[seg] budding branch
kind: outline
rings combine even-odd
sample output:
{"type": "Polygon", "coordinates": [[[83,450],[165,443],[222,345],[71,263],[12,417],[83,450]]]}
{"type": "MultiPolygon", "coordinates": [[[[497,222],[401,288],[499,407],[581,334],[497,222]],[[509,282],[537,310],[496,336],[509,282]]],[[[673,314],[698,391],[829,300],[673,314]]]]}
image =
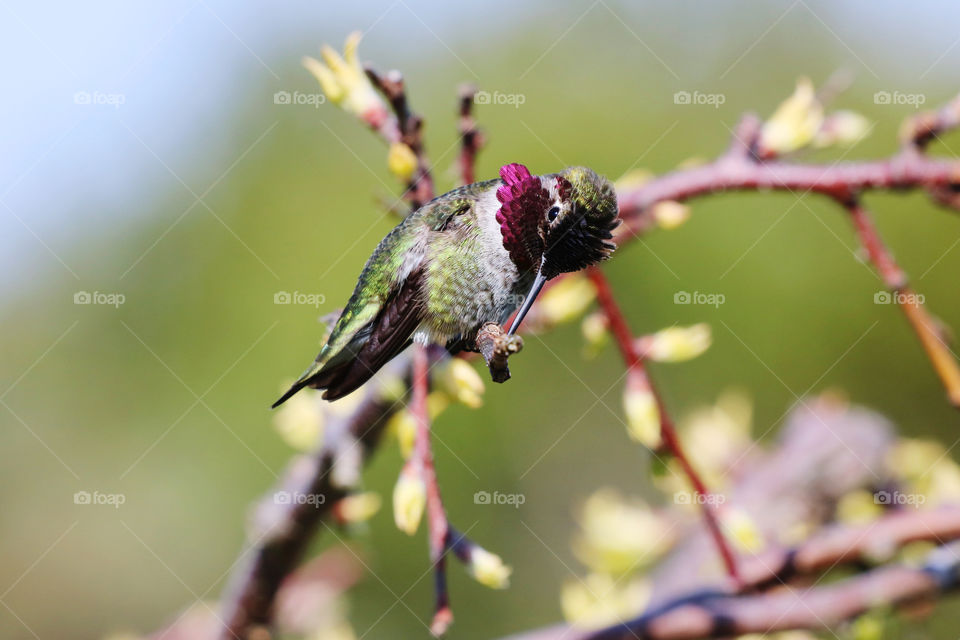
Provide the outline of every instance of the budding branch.
{"type": "MultiPolygon", "coordinates": [[[[885,518],[869,531],[839,531],[812,538],[798,547],[762,561],[744,563],[739,572],[740,584],[732,590],[679,599],[632,621],[598,633],[562,635],[566,638],[693,638],[792,628],[815,628],[857,615],[878,602],[898,604],[920,597],[931,597],[957,585],[958,566],[931,565],[918,569],[896,566],[883,567],[833,585],[782,593],[747,593],[797,573],[814,571],[834,562],[849,562],[859,558],[865,536],[891,535],[899,545],[911,539],[944,541],[960,537],[960,513],[915,511],[885,518]]],[[[901,149],[889,159],[825,166],[758,157],[756,148],[761,122],[754,116],[743,117],[728,151],[706,166],[675,171],[637,187],[621,189],[618,195],[622,220],[616,239],[620,246],[653,228],[652,206],[662,201],[681,201],[725,191],[778,190],[826,195],[843,206],[886,286],[898,293],[910,292],[905,277],[878,236],[860,196],[872,190],[924,190],[940,205],[960,209],[960,162],[929,157],[925,149],[931,140],[960,125],[959,97],[935,113],[911,119],[901,149]]],[[[327,431],[327,439],[314,457],[292,463],[284,482],[288,490],[325,496],[323,504],[290,503],[274,514],[269,534],[254,543],[224,596],[222,638],[251,639],[272,625],[278,588],[302,561],[309,543],[347,489],[332,481],[332,471],[346,450],[357,449],[357,465],[376,447],[386,421],[402,406],[371,391],[361,390],[365,395],[352,414],[327,431]]],[[[433,197],[433,181],[422,138],[423,120],[409,110],[401,74],[394,72],[384,77],[368,68],[368,76],[390,103],[396,118],[395,136],[415,153],[418,165],[403,194],[414,209],[433,197]]],[[[954,404],[960,404],[960,371],[936,323],[920,305],[901,305],[954,404]]],[[[462,558],[464,544],[451,545],[451,535],[435,485],[432,475],[428,511],[431,559],[437,566],[437,630],[450,620],[442,562],[450,547],[462,558]]],[[[462,182],[474,180],[474,161],[483,140],[472,118],[472,89],[463,90],[459,103],[462,182]]],[[[426,351],[416,348],[414,375],[407,375],[407,394],[414,385],[415,412],[421,422],[414,457],[432,469],[424,395],[426,351]]],[[[677,459],[685,461],[661,402],[662,432],[677,459]]],[[[632,349],[623,351],[629,367],[642,371],[643,362],[632,349]]],[[[706,521],[722,551],[725,543],[708,508],[706,521]]],[[[522,636],[528,639],[562,637],[551,629],[522,636]]],[[[685,468],[698,492],[708,493],[688,463],[685,468]]],[[[604,296],[610,291],[598,270],[592,276],[604,296]]],[[[506,353],[490,367],[506,371],[506,353]]],[[[616,309],[611,297],[603,305],[609,317],[616,309]]],[[[726,552],[723,557],[732,573],[735,565],[726,552]]],[[[410,358],[399,361],[410,371],[410,358]]]]}

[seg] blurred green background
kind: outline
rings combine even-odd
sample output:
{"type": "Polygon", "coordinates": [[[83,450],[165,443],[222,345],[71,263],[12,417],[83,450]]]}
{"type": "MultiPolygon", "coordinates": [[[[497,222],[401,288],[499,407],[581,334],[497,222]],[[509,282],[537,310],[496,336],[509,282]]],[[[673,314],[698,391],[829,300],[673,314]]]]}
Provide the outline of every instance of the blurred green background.
{"type": "MultiPolygon", "coordinates": [[[[353,8],[285,2],[240,7],[212,0],[132,7],[122,3],[6,9],[3,62],[11,99],[4,107],[2,334],[0,489],[0,638],[97,638],[115,630],[156,630],[198,597],[216,598],[243,544],[248,505],[269,488],[292,454],[271,427],[269,403],[320,347],[318,317],[343,304],[368,253],[394,223],[376,201],[397,194],[380,142],[333,105],[277,105],[275,91],[318,92],[299,60],[327,41],[339,48],[349,30],[364,30],[361,58],[405,72],[413,107],[424,115],[439,191],[454,185],[456,87],[462,81],[525,98],[523,105],[481,105],[476,114],[490,141],[479,159],[478,176],[489,177],[505,162],[521,161],[540,173],[583,163],[614,179],[633,167],[664,173],[690,157],[721,153],[741,112],[769,114],[803,74],[820,83],[839,67],[856,73],[854,85],[835,105],[864,113],[877,126],[845,159],[877,157],[894,152],[900,120],[914,112],[912,106],[875,104],[876,91],[921,95],[931,108],[957,92],[956,7],[942,1],[908,9],[898,3],[754,3],[496,2],[469,8],[438,2],[376,2],[353,8]],[[124,494],[120,508],[73,504],[77,491],[124,494]],[[278,290],[323,294],[322,307],[273,304],[278,290]],[[721,106],[674,104],[677,91],[723,94],[721,106]],[[123,294],[121,306],[73,304],[79,291],[123,294]],[[76,104],[75,92],[123,96],[123,105],[76,104]]],[[[756,402],[754,433],[773,437],[784,413],[803,395],[834,387],[893,418],[906,433],[955,442],[960,422],[897,308],[873,303],[881,284],[860,258],[843,212],[819,197],[784,194],[731,194],[694,201],[689,223],[630,245],[606,268],[637,332],[704,321],[714,328],[714,347],[688,364],[655,366],[668,403],[679,416],[733,386],[747,390],[756,402]],[[677,290],[724,294],[721,307],[673,304],[677,290]]],[[[451,408],[438,422],[438,467],[451,520],[514,567],[511,591],[489,591],[451,566],[451,590],[457,619],[451,638],[485,638],[559,620],[559,585],[577,565],[569,548],[575,504],[599,486],[614,485],[629,493],[647,493],[648,454],[628,441],[619,417],[622,368],[613,350],[587,361],[574,323],[527,343],[508,384],[488,388],[483,409],[451,408]],[[523,507],[474,505],[478,490],[526,494],[523,507]]],[[[350,621],[369,638],[423,637],[432,599],[423,533],[412,539],[396,531],[387,506],[358,542],[374,572],[350,593],[350,621]]],[[[934,313],[959,328],[960,220],[916,194],[868,196],[879,227],[934,313]]],[[[401,461],[395,447],[387,447],[373,461],[364,484],[388,498],[401,461]]],[[[844,153],[831,150],[810,157],[829,164],[844,153]]],[[[953,156],[950,137],[933,152],[953,156]]]]}

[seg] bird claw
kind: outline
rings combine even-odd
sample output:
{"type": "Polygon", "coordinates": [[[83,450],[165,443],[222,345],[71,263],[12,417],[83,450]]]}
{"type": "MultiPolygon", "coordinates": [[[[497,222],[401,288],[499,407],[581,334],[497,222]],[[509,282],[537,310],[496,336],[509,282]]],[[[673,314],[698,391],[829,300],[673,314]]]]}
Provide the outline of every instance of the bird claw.
{"type": "Polygon", "coordinates": [[[493,323],[487,323],[482,326],[477,335],[476,344],[478,351],[483,355],[494,382],[501,383],[511,378],[507,363],[508,357],[520,351],[524,345],[521,336],[507,334],[499,324],[493,323]]]}

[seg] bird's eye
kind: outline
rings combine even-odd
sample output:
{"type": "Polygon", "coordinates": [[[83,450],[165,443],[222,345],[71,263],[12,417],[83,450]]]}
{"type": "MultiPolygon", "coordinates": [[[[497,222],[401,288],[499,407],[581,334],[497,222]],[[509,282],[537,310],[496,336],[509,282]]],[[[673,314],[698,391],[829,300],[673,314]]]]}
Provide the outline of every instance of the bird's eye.
{"type": "Polygon", "coordinates": [[[559,215],[560,209],[558,206],[553,206],[548,210],[547,217],[548,221],[553,222],[557,217],[559,215]]]}

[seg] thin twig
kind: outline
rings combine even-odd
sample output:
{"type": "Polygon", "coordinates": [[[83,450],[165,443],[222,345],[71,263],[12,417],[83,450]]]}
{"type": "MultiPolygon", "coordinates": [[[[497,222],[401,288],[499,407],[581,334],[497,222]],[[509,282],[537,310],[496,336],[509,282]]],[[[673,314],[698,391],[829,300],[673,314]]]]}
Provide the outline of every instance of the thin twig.
{"type": "Polygon", "coordinates": [[[406,464],[414,472],[420,475],[426,487],[426,512],[428,523],[428,537],[429,557],[434,569],[436,605],[431,631],[436,636],[442,635],[453,621],[446,581],[446,553],[449,528],[437,481],[430,434],[430,421],[427,405],[427,397],[429,389],[429,358],[426,346],[418,343],[413,346],[413,390],[411,404],[411,411],[415,418],[417,426],[413,452],[406,464]]]}
{"type": "Polygon", "coordinates": [[[476,156],[485,143],[483,136],[478,128],[472,114],[477,87],[471,85],[463,85],[459,92],[459,131],[461,139],[461,150],[459,158],[459,168],[460,178],[463,184],[470,184],[476,181],[475,172],[475,166],[476,156]]]}
{"type": "Polygon", "coordinates": [[[597,267],[592,267],[587,271],[596,288],[598,301],[606,316],[624,362],[633,375],[641,375],[656,400],[660,421],[660,430],[663,443],[680,465],[698,496],[705,522],[729,576],[734,583],[739,585],[741,581],[736,558],[723,533],[713,509],[714,501],[709,490],[687,458],[671,418],[663,401],[645,367],[642,355],[636,350],[634,338],[614,296],[608,281],[602,271],[597,267]]]}
{"type": "Polygon", "coordinates": [[[402,74],[398,71],[391,71],[384,77],[368,66],[365,70],[372,83],[387,99],[395,113],[400,131],[400,141],[411,149],[417,158],[417,165],[408,183],[403,196],[411,204],[411,210],[416,210],[434,197],[434,187],[429,162],[426,155],[423,137],[423,119],[409,109],[408,101],[402,74]]]}
{"type": "Polygon", "coordinates": [[[493,381],[501,384],[510,378],[510,372],[508,366],[508,357],[522,350],[523,342],[519,336],[509,335],[498,323],[485,323],[478,332],[475,346],[486,362],[493,381]]]}
{"type": "Polygon", "coordinates": [[[960,367],[945,341],[939,324],[927,311],[922,300],[907,283],[907,277],[883,242],[869,213],[856,198],[843,203],[849,212],[859,238],[886,287],[911,324],[942,383],[952,404],[960,407],[960,367]]]}

